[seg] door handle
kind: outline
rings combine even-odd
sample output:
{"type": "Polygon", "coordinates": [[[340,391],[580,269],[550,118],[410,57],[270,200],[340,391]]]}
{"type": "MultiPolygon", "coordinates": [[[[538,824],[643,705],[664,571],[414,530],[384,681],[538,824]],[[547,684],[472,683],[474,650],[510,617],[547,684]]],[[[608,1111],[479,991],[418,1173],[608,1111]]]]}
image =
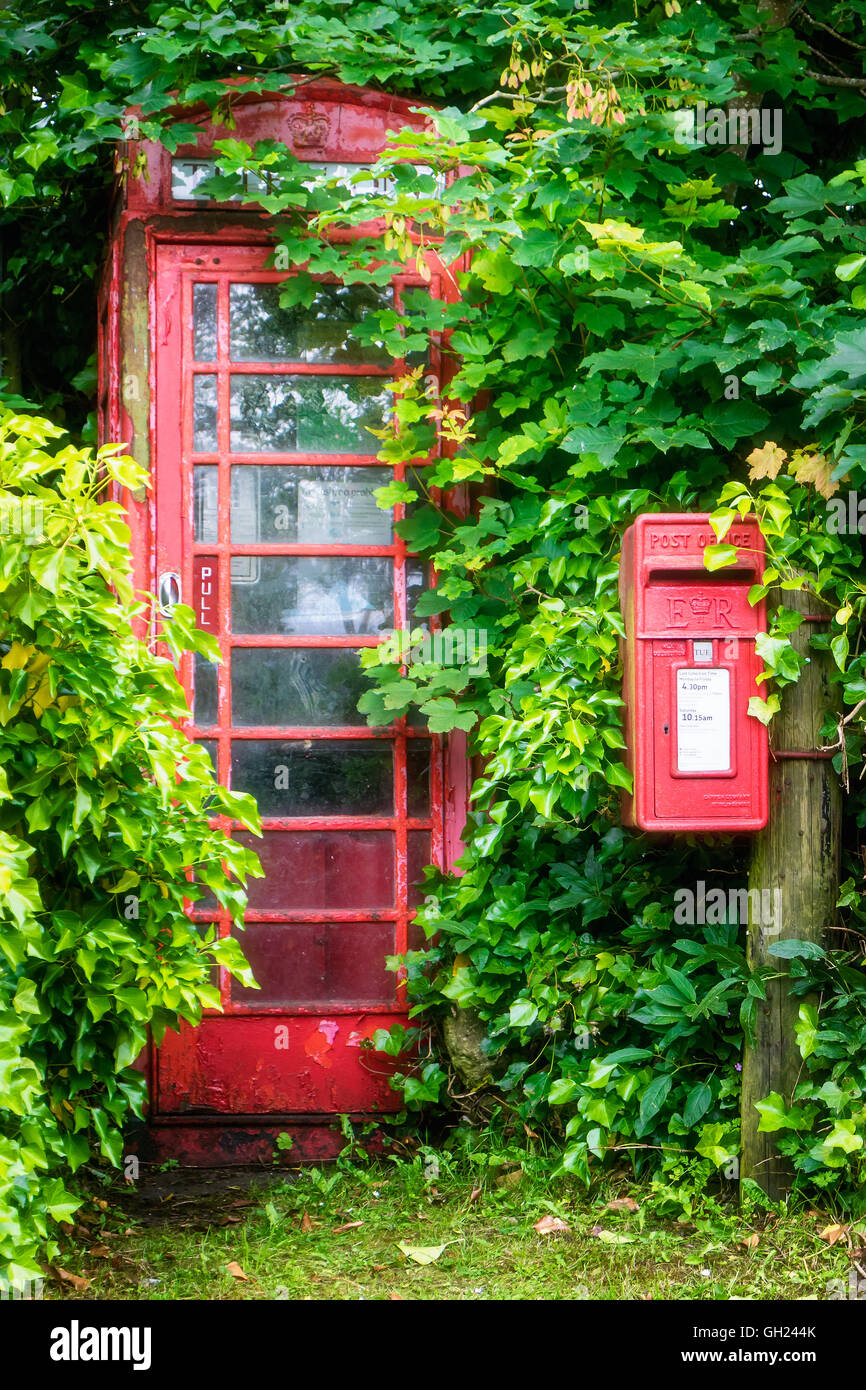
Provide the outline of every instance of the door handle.
{"type": "Polygon", "coordinates": [[[179,573],[175,571],[167,571],[159,576],[157,596],[159,613],[164,617],[171,617],[174,609],[181,601],[181,582],[179,573]]]}

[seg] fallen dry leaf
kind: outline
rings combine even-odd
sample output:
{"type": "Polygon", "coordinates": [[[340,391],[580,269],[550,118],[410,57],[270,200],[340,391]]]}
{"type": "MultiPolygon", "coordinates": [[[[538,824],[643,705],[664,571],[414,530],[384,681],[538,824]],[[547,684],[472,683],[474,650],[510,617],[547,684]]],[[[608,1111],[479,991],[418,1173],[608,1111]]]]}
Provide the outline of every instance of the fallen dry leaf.
{"type": "Polygon", "coordinates": [[[748,1236],[740,1240],[738,1243],[744,1245],[751,1251],[757,1249],[760,1239],[759,1235],[757,1233],[753,1233],[748,1236]]]}
{"type": "Polygon", "coordinates": [[[242,1224],[243,1218],[241,1217],[233,1216],[229,1214],[225,1214],[220,1218],[219,1225],[224,1226],[228,1226],[242,1224]]]}
{"type": "Polygon", "coordinates": [[[88,1251],[89,1255],[98,1258],[111,1258],[111,1252],[108,1247],[103,1244],[99,1244],[94,1246],[88,1251]]]}
{"type": "Polygon", "coordinates": [[[71,1273],[58,1266],[52,1265],[48,1267],[56,1277],[62,1281],[70,1284],[78,1291],[83,1291],[90,1287],[90,1280],[71,1273]]]}
{"type": "Polygon", "coordinates": [[[332,1234],[341,1234],[353,1229],[356,1229],[364,1224],[362,1220],[345,1223],[333,1229],[332,1234]]]}
{"type": "Polygon", "coordinates": [[[380,1272],[385,1270],[389,1267],[385,1264],[372,1264],[371,1267],[372,1271],[380,1272]]]}
{"type": "Polygon", "coordinates": [[[626,1210],[633,1212],[639,1210],[639,1205],[630,1195],[622,1198],[614,1199],[608,1202],[605,1209],[614,1210],[626,1210]]]}
{"type": "Polygon", "coordinates": [[[404,1301],[403,1296],[396,1292],[392,1291],[389,1296],[390,1301],[404,1301]]]}
{"type": "Polygon", "coordinates": [[[545,1215],[535,1223],[533,1229],[538,1233],[542,1235],[550,1235],[570,1232],[572,1228],[568,1223],[560,1218],[549,1215],[545,1215]]]}
{"type": "Polygon", "coordinates": [[[525,1174],[521,1166],[515,1169],[505,1173],[496,1178],[496,1186],[501,1187],[511,1187],[519,1185],[523,1180],[525,1174]]]}
{"type": "Polygon", "coordinates": [[[597,1225],[590,1230],[591,1235],[608,1243],[617,1244],[633,1243],[635,1237],[622,1233],[609,1231],[597,1225]]]}
{"type": "Polygon", "coordinates": [[[835,1224],[831,1224],[818,1233],[818,1238],[826,1241],[831,1247],[847,1236],[849,1229],[849,1225],[835,1224]]]}
{"type": "Polygon", "coordinates": [[[233,1278],[244,1281],[253,1282],[236,1261],[231,1261],[226,1265],[225,1269],[233,1278]]]}
{"type": "Polygon", "coordinates": [[[308,1232],[312,1230],[313,1224],[306,1210],[302,1215],[300,1225],[300,1230],[303,1232],[308,1232]]]}
{"type": "Polygon", "coordinates": [[[415,1246],[401,1241],[397,1243],[398,1247],[407,1258],[420,1265],[429,1265],[439,1259],[447,1247],[447,1243],[436,1246],[415,1246]]]}
{"type": "Polygon", "coordinates": [[[469,1198],[469,1202],[473,1203],[479,1200],[482,1195],[483,1190],[480,1186],[472,1189],[469,1198]]]}

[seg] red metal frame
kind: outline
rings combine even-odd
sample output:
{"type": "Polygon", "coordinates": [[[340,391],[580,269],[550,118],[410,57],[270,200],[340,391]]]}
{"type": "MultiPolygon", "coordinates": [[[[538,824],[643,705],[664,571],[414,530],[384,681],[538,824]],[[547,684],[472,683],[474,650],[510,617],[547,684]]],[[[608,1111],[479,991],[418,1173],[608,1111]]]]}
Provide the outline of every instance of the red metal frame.
{"type": "MultiPolygon", "coordinates": [[[[149,308],[149,445],[155,487],[146,502],[127,497],[138,586],[153,592],[159,573],[180,572],[184,602],[192,599],[196,561],[214,557],[219,568],[215,617],[202,623],[217,634],[223,660],[219,684],[218,727],[189,725],[190,736],[216,742],[220,781],[229,782],[231,743],[243,740],[380,740],[394,748],[394,814],[270,817],[264,823],[269,831],[378,830],[394,835],[394,908],[260,909],[247,912],[248,923],[394,923],[396,954],[408,946],[408,835],[415,830],[431,834],[432,862],[449,866],[459,854],[469,788],[464,736],[443,740],[405,725],[373,730],[356,726],[232,727],[230,720],[231,657],[235,648],[357,648],[379,643],[377,635],[242,635],[229,632],[230,559],[232,555],[379,556],[394,563],[394,627],[406,623],[406,546],[395,534],[392,545],[273,543],[233,545],[227,507],[232,466],[383,466],[377,456],[230,452],[229,374],[389,378],[401,367],[229,362],[228,282],[281,283],[286,277],[263,264],[274,247],[263,214],[172,201],[170,154],[160,146],[144,145],[151,178],[131,182],[117,222],[100,303],[100,389],[108,408],[99,416],[102,438],[124,438],[135,448],[136,412],[124,409],[124,315],[128,316],[133,238],[146,255],[149,308]],[[192,458],[192,368],[218,381],[218,449],[192,458]],[[192,541],[192,463],[219,469],[219,532],[214,544],[192,541]],[[217,361],[192,363],[192,283],[218,283],[217,361]],[[431,745],[430,815],[408,816],[406,750],[419,738],[431,745]]],[[[152,1106],[152,1144],[192,1161],[209,1161],[215,1125],[230,1123],[237,1128],[237,1155],[258,1150],[264,1130],[243,1128],[252,1119],[298,1131],[298,1156],[323,1156],[331,1141],[312,1137],[316,1125],[336,1113],[372,1114],[397,1107],[399,1099],[388,1087],[389,1064],[360,1045],[376,1030],[406,1017],[405,987],[400,981],[394,1000],[370,1005],[357,1000],[258,1006],[232,997],[230,979],[221,971],[222,1014],[210,1014],[198,1029],[170,1035],[150,1059],[152,1106]],[[273,1049],[274,1027],[286,1027],[288,1044],[280,1056],[273,1049]]],[[[304,159],[367,163],[376,157],[389,127],[424,124],[408,102],[316,80],[298,97],[240,96],[236,110],[238,139],[283,138],[304,159]]],[[[412,273],[395,277],[394,289],[422,286],[446,301],[457,298],[453,275],[428,253],[429,283],[412,273]]],[[[205,126],[198,144],[177,153],[203,156],[225,132],[205,126]]],[[[195,919],[218,922],[223,935],[231,929],[227,915],[191,909],[195,919]]],[[[431,368],[447,388],[447,366],[437,349],[431,368]]],[[[191,694],[192,657],[184,657],[179,674],[191,694]]],[[[369,227],[335,234],[337,240],[369,233],[369,227]]],[[[451,506],[465,507],[465,496],[450,496],[451,506]]],[[[234,1140],[225,1136],[217,1147],[233,1149],[234,1140]]]]}

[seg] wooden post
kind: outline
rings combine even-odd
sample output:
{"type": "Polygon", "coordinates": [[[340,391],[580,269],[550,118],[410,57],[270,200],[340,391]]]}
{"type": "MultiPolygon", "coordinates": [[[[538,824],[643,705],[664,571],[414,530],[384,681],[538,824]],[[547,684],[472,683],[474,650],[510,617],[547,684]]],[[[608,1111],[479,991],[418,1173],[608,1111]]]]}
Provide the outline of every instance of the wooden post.
{"type": "Polygon", "coordinates": [[[749,890],[770,891],[769,902],[781,909],[769,926],[766,912],[755,913],[756,896],[750,891],[747,955],[751,968],[769,964],[783,975],[768,984],[766,1002],[758,1001],[755,1049],[746,1046],[743,1060],[741,1178],[752,1178],[774,1200],[787,1194],[793,1176],[785,1157],[777,1152],[774,1133],[758,1133],[759,1114],[753,1104],[775,1090],[789,1106],[803,1067],[794,1032],[802,1000],[789,996],[788,962],[771,955],[768,948],[781,939],[799,938],[822,944],[823,932],[836,920],[840,857],[841,783],[828,754],[815,756],[822,742],[820,730],[828,709],[838,709],[840,687],[829,684],[834,661],[829,653],[808,648],[810,636],[826,630],[828,618],[813,596],[805,591],[773,592],[770,600],[808,615],[791,637],[793,647],[809,659],[798,683],[782,690],[780,711],[771,725],[768,827],[754,838],[750,867],[749,890]]]}

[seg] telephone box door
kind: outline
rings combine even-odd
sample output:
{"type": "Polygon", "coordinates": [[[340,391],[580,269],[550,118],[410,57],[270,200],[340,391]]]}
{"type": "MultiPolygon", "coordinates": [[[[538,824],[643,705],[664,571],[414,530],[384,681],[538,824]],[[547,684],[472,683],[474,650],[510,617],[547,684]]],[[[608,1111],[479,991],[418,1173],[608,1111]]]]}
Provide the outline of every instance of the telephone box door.
{"type": "MultiPolygon", "coordinates": [[[[406,1017],[401,979],[386,964],[411,943],[411,916],[424,864],[443,861],[442,748],[424,727],[404,723],[372,731],[356,708],[363,684],[358,653],[408,621],[427,576],[393,531],[394,514],[377,508],[374,491],[405,470],[382,467],[373,430],[387,428],[391,407],[388,379],[404,368],[362,334],[365,317],[421,282],[408,277],[383,288],[318,282],[312,305],[280,308],[279,285],[286,277],[266,268],[269,246],[158,244],[155,317],[155,583],[194,606],[200,626],[217,636],[222,664],[186,657],[180,671],[194,712],[189,736],[205,744],[222,783],[256,797],[263,820],[263,839],[232,831],[259,852],[266,876],[251,880],[243,946],[261,989],[244,988],[221,972],[222,1013],[167,1039],[153,1055],[152,1123],[318,1117],[381,1112],[399,1106],[384,1058],[363,1045],[375,1032],[406,1017]]],[[[206,899],[192,910],[198,920],[230,925],[206,899]]]]}

